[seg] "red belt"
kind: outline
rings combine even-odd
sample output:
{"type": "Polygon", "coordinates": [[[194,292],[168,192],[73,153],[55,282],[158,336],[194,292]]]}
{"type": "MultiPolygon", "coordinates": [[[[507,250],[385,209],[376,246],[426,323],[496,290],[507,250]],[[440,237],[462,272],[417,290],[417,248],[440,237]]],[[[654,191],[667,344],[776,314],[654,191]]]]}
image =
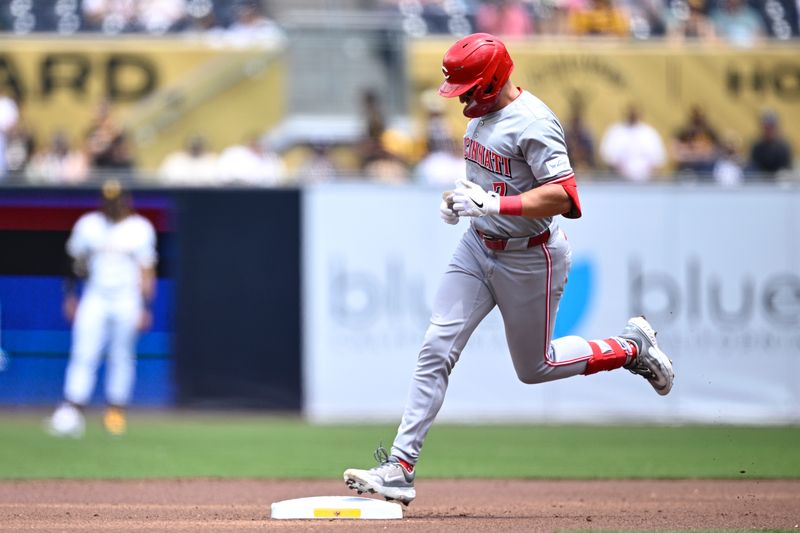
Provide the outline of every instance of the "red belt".
{"type": "MultiPolygon", "coordinates": [[[[488,235],[478,230],[476,230],[487,248],[493,250],[505,250],[508,244],[509,240],[508,238],[500,238],[488,235]]],[[[529,248],[546,243],[550,237],[550,230],[546,229],[545,231],[538,235],[528,238],[525,248],[529,248]]],[[[524,239],[524,237],[519,238],[512,238],[515,239],[524,239]]]]}

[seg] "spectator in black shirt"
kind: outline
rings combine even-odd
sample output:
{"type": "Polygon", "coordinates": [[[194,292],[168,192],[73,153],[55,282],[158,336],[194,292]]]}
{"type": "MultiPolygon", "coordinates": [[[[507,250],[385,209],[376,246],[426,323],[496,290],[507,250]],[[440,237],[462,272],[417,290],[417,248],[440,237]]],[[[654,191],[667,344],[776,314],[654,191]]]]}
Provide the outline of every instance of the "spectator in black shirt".
{"type": "Polygon", "coordinates": [[[761,116],[761,133],[751,147],[749,165],[749,170],[765,177],[774,179],[777,171],[791,169],[793,160],[791,144],[780,134],[777,114],[772,111],[766,111],[761,116]]]}

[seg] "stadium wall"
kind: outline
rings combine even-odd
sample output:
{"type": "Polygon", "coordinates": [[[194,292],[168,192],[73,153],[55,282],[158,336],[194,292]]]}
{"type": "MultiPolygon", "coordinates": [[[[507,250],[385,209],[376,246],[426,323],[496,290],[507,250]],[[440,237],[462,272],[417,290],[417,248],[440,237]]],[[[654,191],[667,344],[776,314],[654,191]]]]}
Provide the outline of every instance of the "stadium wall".
{"type": "MultiPolygon", "coordinates": [[[[398,187],[373,184],[336,184],[302,189],[136,190],[137,207],[157,223],[161,259],[154,328],[140,340],[139,378],[133,401],[140,406],[300,410],[312,422],[398,421],[438,280],[467,225],[445,226],[438,218],[439,189],[416,186],[398,187]]],[[[662,344],[675,361],[678,376],[671,396],[658,398],[642,380],[619,371],[532,387],[516,382],[497,313],[492,313],[476,332],[455,369],[441,418],[452,421],[797,423],[800,419],[800,389],[795,378],[800,368],[800,254],[795,243],[800,232],[799,187],[752,186],[728,189],[709,186],[647,186],[589,183],[581,186],[585,217],[576,221],[560,220],[573,245],[573,268],[556,323],[556,336],[576,334],[591,338],[618,332],[628,316],[643,312],[658,327],[662,344]]],[[[5,190],[0,202],[0,242],[6,251],[0,264],[1,344],[12,356],[0,376],[0,406],[47,405],[59,400],[70,331],[60,315],[60,277],[63,272],[63,245],[72,220],[97,204],[92,191],[5,190]]],[[[94,401],[102,401],[101,385],[94,401]]]]}
{"type": "Polygon", "coordinates": [[[180,406],[211,408],[248,408],[282,410],[299,410],[301,405],[300,256],[300,194],[299,190],[234,189],[183,191],[177,195],[177,241],[175,351],[177,402],[180,406]]]}
{"type": "MultiPolygon", "coordinates": [[[[205,190],[156,189],[134,191],[136,209],[153,222],[158,231],[158,282],[153,327],[142,335],[138,344],[137,378],[132,401],[137,407],[252,408],[298,411],[301,402],[299,297],[300,291],[299,190],[239,189],[205,190]]],[[[71,337],[70,326],[62,316],[62,279],[70,265],[63,248],[73,224],[81,214],[100,205],[96,191],[32,188],[3,190],[0,199],[0,249],[5,250],[0,263],[0,343],[9,355],[6,365],[0,365],[0,406],[51,406],[60,400],[71,337]]],[[[92,403],[103,404],[104,373],[101,367],[92,403]]]]}
{"type": "MultiPolygon", "coordinates": [[[[576,221],[559,220],[573,246],[573,267],[556,322],[556,336],[574,334],[594,339],[620,332],[628,317],[642,312],[658,327],[661,343],[674,360],[677,377],[669,398],[659,398],[645,382],[623,371],[530,386],[517,382],[506,345],[500,316],[495,310],[479,327],[455,367],[440,419],[461,422],[628,422],[779,423],[800,421],[800,387],[796,378],[800,364],[800,257],[796,243],[800,228],[800,189],[752,186],[731,190],[701,186],[647,186],[587,184],[581,188],[585,217],[576,221]]],[[[304,361],[304,407],[307,418],[318,423],[373,420],[399,420],[438,281],[466,225],[446,226],[438,218],[439,189],[339,185],[309,189],[304,196],[304,361]]]]}
{"type": "MultiPolygon", "coordinates": [[[[72,226],[81,214],[99,206],[98,193],[86,190],[44,189],[4,189],[0,195],[0,289],[0,344],[9,356],[0,372],[0,405],[11,406],[52,405],[61,400],[64,375],[71,338],[69,325],[62,315],[62,282],[71,265],[64,250],[72,226]]],[[[171,275],[173,266],[172,199],[166,193],[137,194],[136,209],[151,221],[157,232],[157,251],[159,258],[152,327],[141,335],[138,345],[137,381],[134,396],[136,405],[151,407],[172,405],[174,401],[172,342],[174,330],[174,280],[171,275]]],[[[104,374],[102,367],[92,402],[103,402],[104,374]]]]}

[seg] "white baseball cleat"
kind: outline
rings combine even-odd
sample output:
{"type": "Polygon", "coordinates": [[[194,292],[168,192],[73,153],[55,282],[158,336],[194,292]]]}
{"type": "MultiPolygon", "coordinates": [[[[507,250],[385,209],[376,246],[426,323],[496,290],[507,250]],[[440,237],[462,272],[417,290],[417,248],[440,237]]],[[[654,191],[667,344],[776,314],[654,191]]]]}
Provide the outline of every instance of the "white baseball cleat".
{"type": "Polygon", "coordinates": [[[674,377],[672,362],[666,354],[659,348],[656,338],[656,332],[643,315],[629,319],[628,323],[620,336],[635,343],[638,349],[636,358],[624,367],[631,372],[642,376],[647,379],[659,395],[667,395],[672,388],[674,377]]]}
{"type": "Polygon", "coordinates": [[[47,421],[46,431],[51,435],[59,437],[80,438],[84,435],[85,427],[85,423],[84,416],[78,408],[68,403],[64,403],[57,408],[53,414],[47,421]]]}
{"type": "Polygon", "coordinates": [[[389,456],[384,448],[380,447],[375,452],[376,459],[381,464],[368,470],[354,469],[347,469],[342,476],[348,488],[355,490],[360,494],[365,493],[376,493],[382,496],[387,500],[396,500],[406,505],[410,504],[416,496],[414,485],[415,473],[407,471],[393,456],[389,456]]]}

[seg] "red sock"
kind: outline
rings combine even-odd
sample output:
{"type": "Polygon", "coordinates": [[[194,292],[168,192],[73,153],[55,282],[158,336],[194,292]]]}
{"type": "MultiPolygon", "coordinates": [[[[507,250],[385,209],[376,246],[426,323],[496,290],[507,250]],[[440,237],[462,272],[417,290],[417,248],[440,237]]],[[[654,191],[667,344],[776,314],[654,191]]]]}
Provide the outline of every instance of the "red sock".
{"type": "Polygon", "coordinates": [[[603,371],[609,371],[623,366],[633,360],[636,356],[636,348],[634,344],[622,338],[615,337],[602,340],[592,341],[588,341],[592,350],[592,355],[588,361],[584,374],[588,375],[603,371]]]}
{"type": "Polygon", "coordinates": [[[410,473],[413,472],[414,466],[403,459],[398,457],[398,461],[405,470],[410,473]]]}

